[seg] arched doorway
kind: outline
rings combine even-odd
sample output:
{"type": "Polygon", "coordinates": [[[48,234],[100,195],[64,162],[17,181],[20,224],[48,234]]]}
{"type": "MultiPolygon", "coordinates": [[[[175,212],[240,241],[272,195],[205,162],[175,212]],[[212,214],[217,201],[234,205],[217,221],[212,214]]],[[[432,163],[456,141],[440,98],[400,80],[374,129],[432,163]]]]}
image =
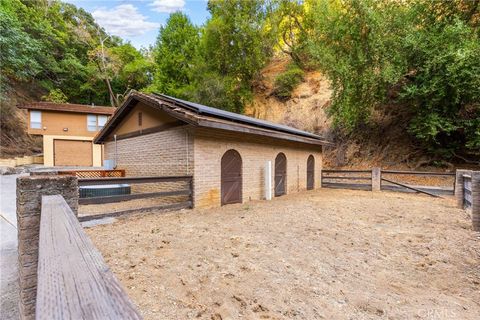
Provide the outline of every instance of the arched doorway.
{"type": "Polygon", "coordinates": [[[307,190],[311,190],[314,189],[315,177],[315,160],[313,155],[310,155],[307,160],[307,190]]]}
{"type": "Polygon", "coordinates": [[[235,150],[231,149],[231,150],[226,151],[221,160],[221,203],[222,205],[242,202],[242,160],[240,154],[235,150]]]}
{"type": "Polygon", "coordinates": [[[275,161],[275,172],[274,177],[275,189],[274,187],[275,192],[275,196],[280,196],[286,194],[286,189],[287,165],[287,161],[286,157],[284,153],[279,153],[276,158],[275,161]]]}

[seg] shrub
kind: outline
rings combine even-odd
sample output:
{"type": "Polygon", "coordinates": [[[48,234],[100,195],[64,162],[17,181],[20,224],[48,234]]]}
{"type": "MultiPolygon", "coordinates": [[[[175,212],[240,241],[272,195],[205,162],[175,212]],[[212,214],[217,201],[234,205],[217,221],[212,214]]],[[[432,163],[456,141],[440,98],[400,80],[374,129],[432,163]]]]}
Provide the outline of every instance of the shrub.
{"type": "Polygon", "coordinates": [[[282,73],[275,78],[274,89],[274,95],[280,99],[285,100],[290,98],[293,91],[299,83],[303,80],[304,72],[299,68],[295,65],[291,65],[284,73],[282,73]]]}

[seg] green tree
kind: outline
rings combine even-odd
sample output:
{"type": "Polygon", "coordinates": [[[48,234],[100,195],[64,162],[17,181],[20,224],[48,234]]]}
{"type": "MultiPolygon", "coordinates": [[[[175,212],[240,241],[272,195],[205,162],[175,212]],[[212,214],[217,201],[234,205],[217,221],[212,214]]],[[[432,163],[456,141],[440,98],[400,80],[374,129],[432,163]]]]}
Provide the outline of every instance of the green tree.
{"type": "Polygon", "coordinates": [[[59,89],[52,89],[54,90],[50,90],[49,94],[45,96],[42,96],[42,100],[50,102],[60,103],[64,103],[68,101],[68,97],[59,89]]]}
{"type": "Polygon", "coordinates": [[[477,28],[470,26],[473,11],[461,1],[454,3],[433,4],[427,1],[417,1],[411,8],[411,20],[416,27],[411,29],[405,38],[403,51],[407,55],[409,70],[407,81],[402,91],[402,101],[410,105],[414,115],[409,127],[411,133],[431,152],[442,158],[461,157],[479,158],[480,154],[480,37],[477,28]]]}
{"type": "Polygon", "coordinates": [[[129,44],[123,44],[119,38],[110,36],[96,24],[92,16],[82,9],[70,4],[55,0],[51,1],[35,0],[11,0],[0,2],[0,54],[1,61],[0,70],[2,78],[2,98],[11,87],[28,83],[28,89],[34,92],[42,91],[41,95],[36,93],[37,99],[53,90],[61,90],[68,98],[70,102],[105,104],[130,88],[138,89],[151,83],[151,72],[149,63],[144,56],[129,44]],[[103,42],[105,55],[101,54],[103,42]]]}
{"type": "Polygon", "coordinates": [[[180,12],[176,12],[171,14],[167,21],[166,25],[161,27],[154,52],[155,69],[154,74],[154,81],[152,87],[147,90],[152,91],[156,90],[162,93],[174,96],[185,97],[185,91],[188,86],[192,84],[193,78],[192,72],[199,40],[199,30],[194,26],[186,15],[180,12]]]}
{"type": "Polygon", "coordinates": [[[335,124],[349,131],[353,130],[357,124],[368,122],[372,110],[385,100],[387,91],[405,72],[407,68],[404,57],[400,48],[402,36],[406,33],[403,24],[405,20],[405,9],[400,2],[369,0],[320,0],[313,3],[312,8],[310,12],[313,30],[310,42],[311,53],[322,71],[328,76],[331,81],[333,92],[331,111],[335,124]]]}
{"type": "Polygon", "coordinates": [[[242,112],[244,104],[251,100],[252,82],[265,64],[271,55],[274,40],[270,31],[266,26],[266,20],[269,9],[265,1],[259,0],[244,1],[238,0],[219,0],[215,1],[209,1],[208,6],[211,16],[204,27],[199,49],[200,55],[200,61],[197,66],[199,71],[194,72],[198,77],[195,81],[196,92],[194,98],[200,102],[224,109],[242,112]],[[205,86],[215,86],[210,88],[205,86]]]}

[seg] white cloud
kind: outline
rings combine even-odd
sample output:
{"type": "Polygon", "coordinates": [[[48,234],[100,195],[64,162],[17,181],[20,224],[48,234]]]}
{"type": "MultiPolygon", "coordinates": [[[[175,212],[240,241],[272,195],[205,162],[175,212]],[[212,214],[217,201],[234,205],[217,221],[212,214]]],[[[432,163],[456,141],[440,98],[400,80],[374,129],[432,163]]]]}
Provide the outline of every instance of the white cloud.
{"type": "Polygon", "coordinates": [[[155,11],[163,13],[172,13],[183,9],[185,5],[185,1],[183,0],[155,0],[149,5],[154,8],[152,9],[155,11]]]}
{"type": "Polygon", "coordinates": [[[161,24],[147,21],[147,17],[141,14],[136,7],[131,4],[123,4],[112,8],[108,8],[103,7],[95,10],[92,14],[96,21],[100,26],[104,27],[107,32],[117,36],[136,36],[141,35],[151,30],[158,28],[161,24]]]}

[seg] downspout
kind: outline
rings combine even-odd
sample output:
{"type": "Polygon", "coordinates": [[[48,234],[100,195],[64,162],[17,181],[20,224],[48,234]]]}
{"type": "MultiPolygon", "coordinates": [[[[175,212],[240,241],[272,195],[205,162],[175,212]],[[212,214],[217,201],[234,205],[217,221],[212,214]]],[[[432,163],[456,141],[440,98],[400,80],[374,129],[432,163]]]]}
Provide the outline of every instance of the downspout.
{"type": "Polygon", "coordinates": [[[117,136],[118,135],[114,134],[115,151],[114,162],[114,169],[118,168],[117,167],[118,154],[117,153],[117,136]]]}
{"type": "Polygon", "coordinates": [[[189,172],[189,151],[188,136],[188,132],[189,131],[185,130],[186,136],[185,144],[186,148],[186,173],[188,176],[189,172]]]}

